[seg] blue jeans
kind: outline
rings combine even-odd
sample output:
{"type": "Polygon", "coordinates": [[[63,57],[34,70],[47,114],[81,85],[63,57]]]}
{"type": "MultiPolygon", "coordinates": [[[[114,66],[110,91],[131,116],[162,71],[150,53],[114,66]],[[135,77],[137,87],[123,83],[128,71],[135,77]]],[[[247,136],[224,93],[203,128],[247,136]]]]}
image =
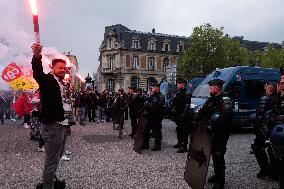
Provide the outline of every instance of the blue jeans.
{"type": "Polygon", "coordinates": [[[57,123],[52,123],[54,124],[43,124],[43,138],[45,142],[45,151],[46,155],[45,160],[43,175],[43,189],[53,189],[54,187],[54,177],[56,173],[57,167],[59,163],[60,155],[63,147],[64,137],[67,128],[57,123]]]}

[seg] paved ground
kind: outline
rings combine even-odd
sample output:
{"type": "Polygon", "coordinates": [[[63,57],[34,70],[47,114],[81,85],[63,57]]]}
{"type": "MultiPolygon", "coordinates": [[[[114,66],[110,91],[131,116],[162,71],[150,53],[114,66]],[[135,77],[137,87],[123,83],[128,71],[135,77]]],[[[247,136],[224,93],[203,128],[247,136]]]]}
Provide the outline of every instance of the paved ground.
{"type": "MultiPolygon", "coordinates": [[[[121,141],[117,137],[117,132],[113,130],[110,123],[89,123],[85,126],[78,126],[72,127],[72,135],[68,142],[68,149],[72,152],[71,156],[72,160],[68,162],[60,162],[58,174],[60,178],[64,178],[67,182],[67,188],[74,189],[117,188],[167,188],[171,189],[180,188],[189,188],[183,179],[183,175],[185,164],[186,154],[177,154],[171,146],[176,142],[175,137],[175,128],[174,123],[168,120],[164,120],[163,125],[163,150],[158,152],[145,151],[141,156],[132,150],[133,141],[127,136],[130,130],[128,121],[124,130],[124,137],[121,141]]],[[[36,151],[37,143],[28,140],[29,129],[20,128],[20,123],[9,123],[5,126],[0,125],[0,189],[30,189],[35,188],[35,184],[40,181],[43,164],[44,154],[36,151]]],[[[226,184],[225,188],[239,189],[240,188],[247,189],[251,188],[268,189],[277,186],[277,183],[270,181],[264,181],[260,180],[255,177],[258,169],[254,156],[250,155],[249,153],[253,135],[248,133],[239,133],[231,135],[228,145],[228,150],[226,156],[227,167],[226,172],[226,184]]],[[[209,175],[212,174],[212,161],[209,170],[209,175]]],[[[210,188],[210,184],[205,187],[210,188]]]]}

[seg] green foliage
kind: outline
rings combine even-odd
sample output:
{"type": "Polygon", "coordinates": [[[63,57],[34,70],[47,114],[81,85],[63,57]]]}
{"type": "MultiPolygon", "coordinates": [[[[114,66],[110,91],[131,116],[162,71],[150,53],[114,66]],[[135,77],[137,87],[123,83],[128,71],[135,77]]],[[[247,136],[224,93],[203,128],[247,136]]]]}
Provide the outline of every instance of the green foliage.
{"type": "Polygon", "coordinates": [[[252,52],[245,48],[240,46],[239,40],[233,39],[228,35],[223,33],[223,28],[220,29],[212,27],[210,24],[205,24],[198,27],[195,27],[189,39],[189,48],[185,50],[184,54],[180,57],[177,66],[178,72],[185,78],[189,79],[198,76],[204,76],[217,68],[221,68],[233,66],[237,65],[241,66],[243,65],[252,66],[273,67],[277,67],[281,66],[284,62],[284,49],[275,49],[271,47],[268,48],[264,51],[258,51],[252,52]]]}
{"type": "Polygon", "coordinates": [[[284,50],[282,49],[276,49],[270,46],[263,52],[259,54],[257,58],[258,58],[259,65],[262,67],[277,67],[275,68],[283,67],[284,65],[284,50]]]}

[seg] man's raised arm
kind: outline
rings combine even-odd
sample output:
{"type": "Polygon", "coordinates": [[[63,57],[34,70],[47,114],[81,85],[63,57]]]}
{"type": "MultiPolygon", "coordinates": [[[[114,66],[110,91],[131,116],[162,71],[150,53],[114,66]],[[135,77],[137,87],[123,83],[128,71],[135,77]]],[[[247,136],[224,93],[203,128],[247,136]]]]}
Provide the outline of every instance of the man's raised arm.
{"type": "Polygon", "coordinates": [[[45,75],[43,71],[42,60],[41,61],[42,57],[41,53],[42,51],[42,46],[40,44],[36,43],[35,42],[32,46],[33,56],[31,64],[32,64],[33,76],[33,78],[38,82],[36,83],[41,84],[45,75]]]}

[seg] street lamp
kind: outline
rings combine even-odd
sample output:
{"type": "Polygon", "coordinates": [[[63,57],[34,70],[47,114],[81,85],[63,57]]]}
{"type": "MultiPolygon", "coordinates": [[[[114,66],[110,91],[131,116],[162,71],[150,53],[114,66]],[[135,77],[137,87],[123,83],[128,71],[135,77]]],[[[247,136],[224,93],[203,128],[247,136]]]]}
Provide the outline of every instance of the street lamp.
{"type": "Polygon", "coordinates": [[[94,89],[92,78],[89,76],[89,72],[88,75],[85,79],[85,89],[88,90],[93,90],[93,87],[94,89]]]}

